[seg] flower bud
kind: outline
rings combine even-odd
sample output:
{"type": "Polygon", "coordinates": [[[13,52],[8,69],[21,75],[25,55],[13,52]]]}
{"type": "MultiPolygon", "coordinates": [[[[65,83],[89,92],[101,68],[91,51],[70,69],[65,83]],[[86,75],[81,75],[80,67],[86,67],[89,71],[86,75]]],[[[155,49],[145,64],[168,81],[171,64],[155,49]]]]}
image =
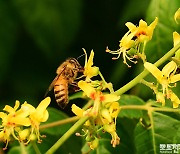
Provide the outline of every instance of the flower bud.
{"type": "Polygon", "coordinates": [[[115,128],[115,124],[113,123],[109,124],[107,124],[103,126],[104,130],[108,132],[109,133],[111,133],[115,131],[116,129],[115,128]]]}
{"type": "Polygon", "coordinates": [[[157,102],[163,103],[162,104],[163,107],[165,104],[165,98],[163,93],[161,92],[159,92],[156,94],[156,98],[157,102]]]}
{"type": "Polygon", "coordinates": [[[104,119],[108,120],[109,124],[112,120],[111,115],[110,114],[108,110],[109,109],[105,109],[105,108],[101,110],[101,114],[104,119]]]}
{"type": "Polygon", "coordinates": [[[21,141],[26,140],[30,133],[29,129],[25,129],[21,131],[20,130],[18,134],[19,134],[20,141],[21,140],[23,140],[21,141]]]}
{"type": "Polygon", "coordinates": [[[92,150],[98,147],[99,143],[99,141],[96,137],[93,141],[89,142],[89,145],[92,150]]]}

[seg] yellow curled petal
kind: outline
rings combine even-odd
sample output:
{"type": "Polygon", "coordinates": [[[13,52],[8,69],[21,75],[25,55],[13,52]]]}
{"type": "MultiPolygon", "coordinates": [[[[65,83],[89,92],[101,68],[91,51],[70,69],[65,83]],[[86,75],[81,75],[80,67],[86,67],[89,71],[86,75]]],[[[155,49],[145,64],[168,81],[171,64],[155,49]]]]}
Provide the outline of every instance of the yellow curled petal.
{"type": "Polygon", "coordinates": [[[20,104],[21,103],[17,100],[16,100],[14,108],[10,107],[12,106],[6,105],[3,110],[9,112],[10,113],[14,113],[18,108],[20,104]]]}
{"type": "Polygon", "coordinates": [[[149,28],[153,31],[155,28],[158,22],[158,18],[156,17],[154,21],[149,25],[149,28]]]}
{"type": "Polygon", "coordinates": [[[17,100],[16,100],[14,108],[15,111],[19,108],[20,104],[21,103],[17,100]]]}
{"type": "Polygon", "coordinates": [[[3,119],[8,116],[7,115],[7,114],[3,112],[0,112],[0,118],[3,119]]]}
{"type": "Polygon", "coordinates": [[[49,116],[49,114],[47,110],[45,110],[41,119],[40,122],[44,122],[48,120],[49,116]]]}
{"type": "Polygon", "coordinates": [[[175,13],[174,18],[175,21],[178,25],[180,22],[180,7],[175,13]]]}
{"type": "Polygon", "coordinates": [[[171,91],[171,93],[170,98],[173,104],[173,108],[178,108],[179,104],[180,106],[180,101],[178,97],[175,93],[171,91]]]}
{"type": "Polygon", "coordinates": [[[176,46],[180,41],[180,37],[179,33],[175,32],[173,32],[173,38],[174,46],[176,46]]]}
{"type": "Polygon", "coordinates": [[[6,105],[5,106],[3,110],[10,113],[14,113],[15,112],[14,108],[10,107],[12,106],[6,105]]]}
{"type": "Polygon", "coordinates": [[[129,28],[128,29],[132,32],[136,31],[137,27],[132,23],[131,22],[127,22],[125,25],[129,28]]]}
{"type": "Polygon", "coordinates": [[[114,102],[119,100],[120,98],[121,97],[114,94],[106,94],[102,96],[104,97],[103,103],[104,102],[114,102]]]}
{"type": "Polygon", "coordinates": [[[76,115],[80,117],[83,117],[83,114],[84,110],[80,108],[74,104],[73,104],[71,108],[72,108],[72,112],[76,115]]]}
{"type": "Polygon", "coordinates": [[[166,75],[164,76],[169,77],[170,73],[174,71],[177,67],[177,64],[173,61],[170,62],[163,67],[162,71],[163,75],[166,75]]]}
{"type": "Polygon", "coordinates": [[[81,80],[81,81],[78,82],[78,86],[81,90],[82,88],[82,92],[83,90],[85,94],[86,94],[89,98],[91,94],[97,91],[91,86],[91,85],[86,82],[81,80]]]}
{"type": "Polygon", "coordinates": [[[162,73],[155,65],[148,62],[146,62],[145,61],[144,66],[156,79],[157,79],[160,83],[163,77],[163,74],[162,73]]]}
{"type": "Polygon", "coordinates": [[[180,81],[180,74],[177,74],[170,77],[170,83],[175,83],[179,81],[180,81]]]}
{"type": "Polygon", "coordinates": [[[87,63],[90,67],[91,66],[93,65],[94,51],[92,49],[87,63]]]}
{"type": "Polygon", "coordinates": [[[27,112],[28,114],[34,112],[35,110],[35,108],[30,104],[28,104],[25,100],[24,104],[21,105],[21,110],[20,108],[21,112],[27,112]]]}
{"type": "Polygon", "coordinates": [[[139,27],[143,28],[147,28],[147,23],[141,19],[139,22],[139,27]]]}
{"type": "Polygon", "coordinates": [[[36,109],[36,112],[43,113],[46,109],[50,103],[51,99],[50,97],[47,97],[43,100],[42,100],[36,109]]]}

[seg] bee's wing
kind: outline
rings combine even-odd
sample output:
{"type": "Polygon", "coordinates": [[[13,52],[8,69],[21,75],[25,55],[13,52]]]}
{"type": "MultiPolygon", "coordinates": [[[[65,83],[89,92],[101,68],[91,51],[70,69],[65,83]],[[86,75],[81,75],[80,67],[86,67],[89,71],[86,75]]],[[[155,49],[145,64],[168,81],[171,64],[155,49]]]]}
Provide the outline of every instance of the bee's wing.
{"type": "Polygon", "coordinates": [[[55,83],[58,79],[64,70],[65,70],[66,66],[64,66],[60,74],[59,73],[51,83],[47,90],[46,91],[44,98],[45,96],[46,98],[46,96],[50,90],[51,91],[53,88],[55,83]]]}

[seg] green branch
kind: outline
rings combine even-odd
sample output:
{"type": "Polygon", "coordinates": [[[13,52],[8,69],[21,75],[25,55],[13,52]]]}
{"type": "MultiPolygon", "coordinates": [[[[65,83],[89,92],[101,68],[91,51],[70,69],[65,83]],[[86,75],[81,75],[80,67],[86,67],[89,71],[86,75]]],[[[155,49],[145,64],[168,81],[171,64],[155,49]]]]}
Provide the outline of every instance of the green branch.
{"type": "Polygon", "coordinates": [[[47,154],[51,154],[55,152],[69,137],[74,133],[75,133],[76,130],[87,121],[88,117],[84,117],[82,118],[75,123],[61,138],[45,153],[47,154]]]}

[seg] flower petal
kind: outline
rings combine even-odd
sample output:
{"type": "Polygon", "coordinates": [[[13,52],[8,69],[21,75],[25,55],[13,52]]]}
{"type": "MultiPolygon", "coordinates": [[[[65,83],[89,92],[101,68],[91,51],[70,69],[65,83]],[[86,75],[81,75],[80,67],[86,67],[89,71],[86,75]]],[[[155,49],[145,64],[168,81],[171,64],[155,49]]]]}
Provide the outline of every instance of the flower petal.
{"type": "Polygon", "coordinates": [[[103,102],[114,102],[119,100],[120,98],[121,97],[114,94],[106,94],[105,93],[103,102]]]}
{"type": "Polygon", "coordinates": [[[51,99],[50,97],[47,97],[43,100],[42,100],[36,109],[36,112],[40,113],[38,114],[43,114],[43,113],[46,109],[50,103],[51,99]]]}
{"type": "Polygon", "coordinates": [[[180,24],[180,8],[175,12],[174,17],[174,19],[177,24],[180,24]]]}
{"type": "Polygon", "coordinates": [[[78,86],[82,89],[87,96],[90,97],[92,93],[96,92],[96,91],[91,85],[86,82],[81,80],[81,81],[78,82],[78,86]]]}
{"type": "Polygon", "coordinates": [[[161,82],[162,78],[163,78],[163,74],[162,73],[155,65],[148,62],[145,62],[144,65],[145,68],[157,79],[161,82]]]}
{"type": "Polygon", "coordinates": [[[135,31],[136,31],[137,27],[132,23],[130,22],[128,22],[125,24],[132,33],[135,31]]]}
{"type": "Polygon", "coordinates": [[[149,29],[153,31],[155,28],[158,22],[158,18],[156,17],[154,21],[149,25],[149,29]]]}
{"type": "Polygon", "coordinates": [[[180,74],[176,74],[175,76],[174,74],[171,78],[170,76],[170,83],[174,83],[180,81],[180,74]]]}
{"type": "Polygon", "coordinates": [[[141,19],[139,22],[139,27],[142,28],[147,28],[147,23],[143,20],[141,19]]]}
{"type": "Polygon", "coordinates": [[[12,106],[6,105],[3,110],[9,112],[10,113],[14,113],[18,108],[20,104],[21,103],[17,100],[16,100],[14,108],[10,107],[12,106]]]}
{"type": "Polygon", "coordinates": [[[76,115],[80,117],[84,116],[83,115],[84,110],[80,108],[74,104],[73,104],[71,108],[72,108],[72,112],[76,115]]]}
{"type": "Polygon", "coordinates": [[[177,32],[173,32],[173,36],[174,46],[176,46],[180,41],[180,36],[177,32]]]}
{"type": "Polygon", "coordinates": [[[45,110],[43,114],[43,116],[41,120],[39,121],[43,122],[47,121],[48,117],[49,119],[49,114],[47,110],[45,110]]]}
{"type": "Polygon", "coordinates": [[[0,112],[0,118],[3,119],[8,116],[7,115],[7,114],[3,112],[0,112]]]}
{"type": "Polygon", "coordinates": [[[16,116],[18,117],[12,117],[9,121],[9,122],[14,123],[17,125],[28,126],[32,125],[31,124],[31,122],[29,118],[24,118],[20,117],[16,116]]]}
{"type": "Polygon", "coordinates": [[[174,71],[177,67],[177,64],[173,61],[170,62],[163,67],[162,71],[163,75],[166,75],[164,76],[169,77],[170,73],[174,71]]]}

